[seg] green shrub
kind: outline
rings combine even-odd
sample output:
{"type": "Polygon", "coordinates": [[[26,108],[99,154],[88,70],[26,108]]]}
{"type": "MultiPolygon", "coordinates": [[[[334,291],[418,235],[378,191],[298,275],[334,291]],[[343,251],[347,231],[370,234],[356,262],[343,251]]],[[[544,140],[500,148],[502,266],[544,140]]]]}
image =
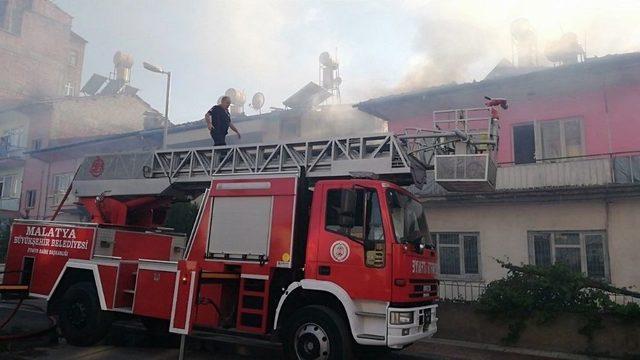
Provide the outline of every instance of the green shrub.
{"type": "MultiPolygon", "coordinates": [[[[486,290],[478,300],[478,310],[490,316],[508,323],[509,331],[503,341],[507,343],[516,343],[529,320],[541,324],[552,321],[562,313],[578,313],[585,319],[585,325],[578,331],[591,340],[594,331],[602,327],[602,314],[611,314],[627,322],[640,322],[640,306],[636,303],[619,304],[612,301],[609,294],[617,289],[611,286],[586,277],[581,273],[577,273],[560,263],[547,267],[527,265],[521,267],[500,262],[509,271],[506,277],[488,284],[486,290]]],[[[622,292],[630,292],[626,289],[618,289],[622,292]]]]}

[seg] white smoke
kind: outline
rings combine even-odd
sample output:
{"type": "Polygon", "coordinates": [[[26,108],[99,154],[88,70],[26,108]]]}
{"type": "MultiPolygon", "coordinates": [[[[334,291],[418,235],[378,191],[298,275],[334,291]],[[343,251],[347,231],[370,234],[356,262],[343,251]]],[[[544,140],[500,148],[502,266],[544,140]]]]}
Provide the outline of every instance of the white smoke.
{"type": "Polygon", "coordinates": [[[414,39],[415,55],[408,61],[407,69],[399,85],[400,91],[455,82],[463,82],[483,78],[501,58],[511,59],[511,41],[509,29],[511,21],[522,17],[528,19],[536,31],[538,40],[538,57],[540,65],[548,65],[543,52],[545,44],[558,38],[565,32],[576,32],[579,41],[586,49],[588,57],[636,51],[640,50],[640,3],[633,0],[612,1],[578,0],[557,1],[549,0],[490,0],[484,1],[464,0],[442,1],[402,1],[405,10],[420,24],[414,39]]]}

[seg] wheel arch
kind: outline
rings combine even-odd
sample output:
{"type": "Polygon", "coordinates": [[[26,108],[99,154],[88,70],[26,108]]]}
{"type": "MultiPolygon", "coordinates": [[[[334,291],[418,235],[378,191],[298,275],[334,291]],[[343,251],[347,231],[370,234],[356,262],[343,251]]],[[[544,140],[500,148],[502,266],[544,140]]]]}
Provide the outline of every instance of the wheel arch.
{"type": "Polygon", "coordinates": [[[356,339],[356,331],[359,327],[355,317],[356,307],[353,301],[345,290],[333,282],[305,279],[291,284],[280,299],[277,307],[274,322],[274,330],[278,330],[282,328],[286,319],[297,310],[302,307],[310,305],[319,305],[326,306],[334,310],[346,320],[350,332],[353,338],[356,339]]]}
{"type": "Polygon", "coordinates": [[[77,283],[85,281],[93,283],[95,285],[99,300],[101,310],[107,310],[106,303],[97,264],[73,262],[69,261],[64,267],[53,286],[48,298],[48,314],[57,314],[59,311],[58,305],[64,294],[68,288],[77,283]]]}

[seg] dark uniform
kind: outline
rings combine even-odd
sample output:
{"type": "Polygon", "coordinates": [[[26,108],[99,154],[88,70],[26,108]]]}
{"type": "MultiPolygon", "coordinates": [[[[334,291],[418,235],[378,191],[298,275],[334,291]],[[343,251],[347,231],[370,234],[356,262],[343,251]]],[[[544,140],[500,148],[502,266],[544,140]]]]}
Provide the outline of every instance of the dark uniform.
{"type": "Polygon", "coordinates": [[[226,136],[228,132],[229,126],[231,121],[229,112],[220,106],[215,104],[207,113],[211,116],[212,129],[210,130],[210,134],[214,142],[214,146],[219,146],[226,145],[226,136]]]}

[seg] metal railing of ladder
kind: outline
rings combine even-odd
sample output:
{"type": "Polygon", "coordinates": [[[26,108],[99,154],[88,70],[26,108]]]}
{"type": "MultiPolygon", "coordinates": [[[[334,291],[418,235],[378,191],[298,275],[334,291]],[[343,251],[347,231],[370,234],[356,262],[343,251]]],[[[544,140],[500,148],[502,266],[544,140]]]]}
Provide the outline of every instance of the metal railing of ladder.
{"type": "Polygon", "coordinates": [[[371,172],[382,178],[403,175],[411,175],[412,170],[423,165],[421,161],[407,151],[406,143],[392,133],[362,136],[334,138],[321,140],[297,141],[268,144],[252,144],[217,147],[179,149],[171,149],[155,151],[151,166],[145,169],[145,177],[152,178],[167,177],[172,182],[206,181],[214,177],[236,175],[299,173],[303,171],[308,178],[329,177],[347,177],[356,172],[371,172]]]}

